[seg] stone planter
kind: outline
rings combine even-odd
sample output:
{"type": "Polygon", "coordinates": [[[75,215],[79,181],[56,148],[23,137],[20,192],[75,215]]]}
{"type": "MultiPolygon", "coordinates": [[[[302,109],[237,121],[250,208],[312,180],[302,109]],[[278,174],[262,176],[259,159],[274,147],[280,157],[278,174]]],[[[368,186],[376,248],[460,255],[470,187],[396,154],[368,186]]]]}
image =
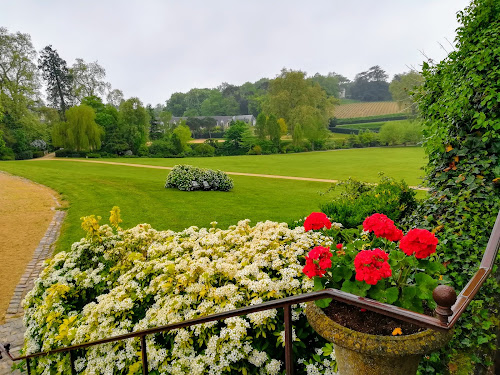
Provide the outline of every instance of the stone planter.
{"type": "Polygon", "coordinates": [[[446,345],[453,335],[453,331],[441,332],[429,329],[415,334],[403,336],[377,336],[354,331],[338,324],[326,316],[322,310],[312,302],[308,302],[306,309],[306,314],[309,322],[316,332],[329,341],[334,343],[339,374],[344,375],[415,375],[422,355],[436,350],[446,345]]]}

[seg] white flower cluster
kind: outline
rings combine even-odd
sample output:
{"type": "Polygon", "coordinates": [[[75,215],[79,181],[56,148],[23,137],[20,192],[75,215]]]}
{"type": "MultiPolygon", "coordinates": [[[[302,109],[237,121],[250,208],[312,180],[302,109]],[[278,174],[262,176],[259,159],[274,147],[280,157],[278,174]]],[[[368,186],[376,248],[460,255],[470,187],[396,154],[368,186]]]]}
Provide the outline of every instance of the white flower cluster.
{"type": "MultiPolygon", "coordinates": [[[[291,230],[286,224],[266,221],[251,227],[248,219],[226,230],[191,227],[181,232],[157,231],[145,224],[115,234],[110,226],[101,226],[96,240],[83,239],[73,245],[71,251],[59,253],[50,261],[25,301],[26,353],[30,353],[85,342],[196,318],[313,290],[313,282],[303,275],[301,261],[308,250],[317,245],[327,246],[332,242],[317,232],[305,232],[301,226],[291,230]]],[[[146,337],[150,369],[163,374],[220,374],[238,372],[253,374],[279,374],[285,365],[280,361],[283,351],[283,314],[281,309],[263,311],[218,322],[212,322],[146,337]]],[[[86,374],[141,373],[138,338],[91,347],[76,362],[76,372],[86,374]]],[[[294,342],[302,343],[312,355],[311,342],[320,350],[323,344],[305,322],[302,304],[293,307],[294,342]]],[[[67,355],[40,358],[34,373],[56,372],[68,364],[67,355]]],[[[326,363],[316,362],[313,367],[322,373],[328,373],[326,363]]]]}

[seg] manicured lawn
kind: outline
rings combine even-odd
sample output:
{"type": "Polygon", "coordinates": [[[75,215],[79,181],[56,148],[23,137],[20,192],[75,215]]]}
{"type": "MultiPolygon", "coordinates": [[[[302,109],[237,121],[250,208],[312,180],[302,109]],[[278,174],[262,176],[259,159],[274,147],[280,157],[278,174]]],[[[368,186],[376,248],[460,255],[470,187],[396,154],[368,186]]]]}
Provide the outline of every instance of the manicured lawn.
{"type": "Polygon", "coordinates": [[[84,233],[80,228],[80,217],[95,214],[103,217],[103,222],[107,222],[110,210],[115,204],[121,208],[124,228],[130,227],[140,223],[149,223],[156,229],[166,229],[181,230],[192,225],[209,228],[211,221],[218,221],[220,227],[227,227],[242,219],[249,218],[254,223],[265,220],[285,221],[302,217],[317,209],[321,200],[325,200],[316,192],[326,190],[329,184],[315,182],[278,180],[239,176],[233,176],[235,187],[231,192],[183,192],[173,189],[165,189],[164,184],[168,171],[108,165],[73,162],[49,161],[0,162],[0,169],[21,176],[50,187],[59,192],[70,203],[61,238],[58,245],[58,250],[68,249],[72,243],[82,237],[84,233]]]}
{"type": "MultiPolygon", "coordinates": [[[[67,249],[84,234],[80,227],[80,217],[95,214],[103,217],[103,222],[107,222],[110,209],[117,204],[121,209],[125,228],[141,223],[150,223],[154,228],[180,230],[193,225],[204,227],[210,226],[210,221],[217,221],[220,227],[226,227],[248,217],[254,223],[265,220],[286,221],[299,218],[319,209],[319,204],[330,198],[317,193],[328,189],[329,183],[241,176],[232,176],[236,187],[230,192],[183,192],[162,187],[169,171],[116,165],[84,163],[65,160],[30,161],[0,162],[0,169],[45,185],[59,192],[69,203],[68,213],[57,250],[67,249]]],[[[384,171],[386,175],[400,179],[404,178],[409,184],[419,184],[420,167],[425,163],[422,148],[396,148],[362,149],[280,155],[169,159],[109,159],[109,161],[167,166],[183,163],[229,171],[333,179],[344,179],[352,176],[364,181],[378,182],[378,171],[384,171]]]]}
{"type": "Polygon", "coordinates": [[[396,148],[370,148],[337,150],[333,151],[290,154],[263,155],[199,158],[134,158],[100,159],[104,160],[137,164],[143,164],[165,166],[173,166],[179,164],[188,164],[203,167],[233,172],[241,172],[332,179],[345,179],[351,176],[355,177],[362,181],[375,182],[379,181],[378,173],[382,171],[385,175],[398,179],[404,179],[409,185],[417,185],[421,182],[420,178],[423,174],[421,168],[427,163],[424,151],[421,147],[400,147],[396,148]]]}

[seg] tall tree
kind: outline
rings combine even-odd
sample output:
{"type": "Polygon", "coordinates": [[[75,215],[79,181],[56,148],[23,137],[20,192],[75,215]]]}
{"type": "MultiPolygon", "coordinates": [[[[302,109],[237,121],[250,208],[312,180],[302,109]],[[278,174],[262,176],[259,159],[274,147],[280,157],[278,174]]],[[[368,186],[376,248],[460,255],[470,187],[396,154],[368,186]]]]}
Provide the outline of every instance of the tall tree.
{"type": "Polygon", "coordinates": [[[14,152],[19,153],[27,150],[31,141],[40,137],[43,132],[43,126],[32,111],[39,97],[39,77],[36,62],[36,52],[32,44],[30,36],[19,32],[10,34],[6,28],[0,27],[0,101],[3,108],[3,115],[0,119],[0,129],[4,129],[4,137],[8,147],[12,148],[14,152]]]}
{"type": "Polygon", "coordinates": [[[411,111],[412,114],[416,114],[417,109],[417,105],[414,100],[412,94],[417,88],[423,85],[424,81],[423,76],[419,73],[415,71],[411,71],[409,72],[395,75],[389,86],[389,90],[392,96],[393,100],[398,102],[398,105],[401,110],[407,111],[411,111]]]}
{"type": "Polygon", "coordinates": [[[357,74],[351,88],[351,98],[363,101],[384,101],[391,100],[391,95],[389,91],[389,83],[387,82],[388,76],[384,70],[379,66],[377,65],[372,67],[368,70],[357,74]]]}
{"type": "Polygon", "coordinates": [[[106,74],[105,70],[97,61],[89,63],[86,63],[82,58],[77,58],[70,71],[73,78],[73,93],[76,99],[80,102],[84,97],[91,96],[96,96],[103,95],[112,87],[109,83],[105,81],[106,74]]]}
{"type": "Polygon", "coordinates": [[[149,116],[141,101],[138,98],[134,97],[122,102],[119,109],[120,126],[120,130],[129,146],[136,155],[140,146],[145,144],[148,138],[149,132],[149,116]]]}
{"type": "Polygon", "coordinates": [[[295,136],[294,127],[298,124],[304,125],[312,115],[319,120],[326,129],[327,123],[333,109],[334,99],[328,98],[325,92],[318,84],[306,79],[304,72],[283,69],[280,75],[270,82],[269,90],[267,99],[264,105],[264,110],[268,113],[276,115],[279,118],[283,118],[288,125],[290,133],[295,136]]]}
{"type": "Polygon", "coordinates": [[[66,61],[60,57],[56,50],[52,49],[51,44],[42,50],[40,55],[38,68],[42,70],[42,76],[47,85],[48,99],[54,108],[58,108],[63,119],[66,111],[71,105],[72,77],[66,65],[66,61]]]}
{"type": "Polygon", "coordinates": [[[122,91],[118,89],[114,89],[109,91],[106,98],[107,102],[112,105],[116,108],[119,108],[120,104],[124,101],[124,96],[122,91]]]}
{"type": "Polygon", "coordinates": [[[55,126],[52,134],[54,146],[58,147],[62,147],[77,151],[84,151],[100,149],[101,143],[101,137],[104,131],[95,121],[96,116],[94,111],[90,106],[82,105],[73,107],[67,110],[66,115],[67,121],[55,126]]]}

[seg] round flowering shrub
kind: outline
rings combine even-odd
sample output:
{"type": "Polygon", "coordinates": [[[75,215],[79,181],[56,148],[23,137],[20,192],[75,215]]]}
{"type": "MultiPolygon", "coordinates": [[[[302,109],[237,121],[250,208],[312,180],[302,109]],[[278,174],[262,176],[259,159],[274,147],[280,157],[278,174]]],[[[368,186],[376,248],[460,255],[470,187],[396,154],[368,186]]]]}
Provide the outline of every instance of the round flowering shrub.
{"type": "Polygon", "coordinates": [[[204,189],[205,190],[210,190],[227,191],[231,190],[234,186],[233,180],[223,171],[217,170],[204,169],[187,165],[175,165],[167,177],[165,188],[177,188],[183,191],[188,191],[204,189]]]}
{"type": "MultiPolygon", "coordinates": [[[[327,247],[333,244],[320,232],[307,232],[302,228],[289,229],[287,225],[274,222],[261,222],[252,227],[246,219],[224,231],[215,227],[209,229],[192,227],[181,232],[157,231],[144,223],[126,231],[119,228],[119,211],[114,207],[111,217],[111,226],[99,224],[99,218],[87,216],[82,225],[87,231],[87,237],[74,244],[70,251],[58,253],[50,260],[25,301],[26,340],[24,350],[27,354],[95,340],[182,321],[313,290],[313,281],[301,273],[305,255],[309,249],[318,246],[327,247]]],[[[255,313],[153,335],[146,336],[150,374],[281,374],[284,370],[284,326],[282,309],[255,313]]],[[[100,345],[77,351],[75,365],[78,374],[142,374],[139,339],[130,340],[100,345]]],[[[297,374],[334,374],[331,366],[334,356],[333,349],[308,326],[302,306],[292,308],[294,351],[297,374]]],[[[69,373],[69,360],[66,354],[38,358],[32,362],[33,374],[69,373]]]]}

